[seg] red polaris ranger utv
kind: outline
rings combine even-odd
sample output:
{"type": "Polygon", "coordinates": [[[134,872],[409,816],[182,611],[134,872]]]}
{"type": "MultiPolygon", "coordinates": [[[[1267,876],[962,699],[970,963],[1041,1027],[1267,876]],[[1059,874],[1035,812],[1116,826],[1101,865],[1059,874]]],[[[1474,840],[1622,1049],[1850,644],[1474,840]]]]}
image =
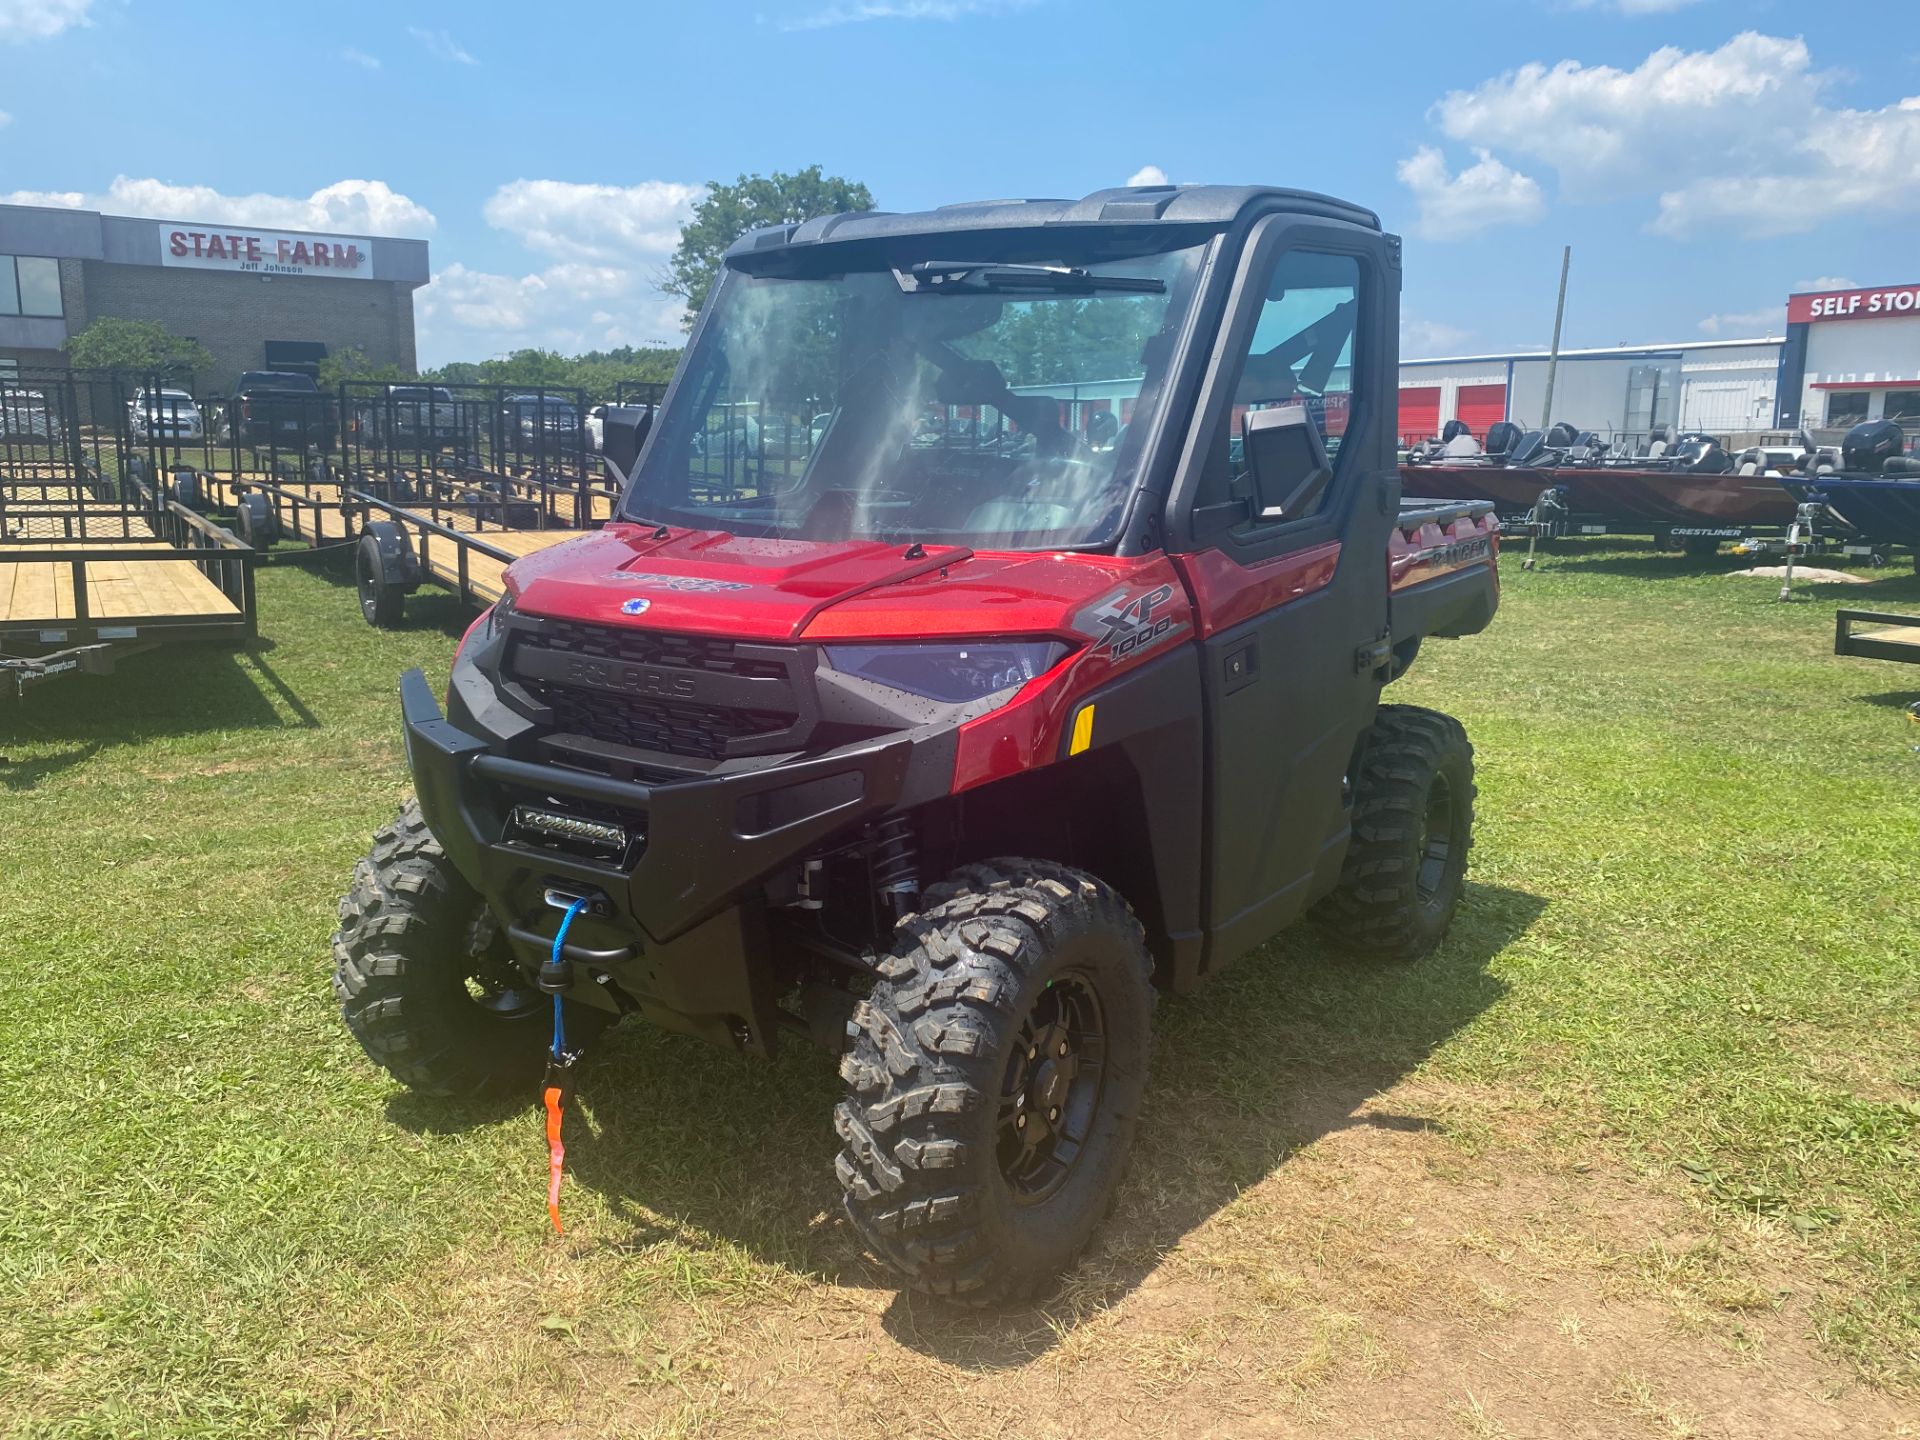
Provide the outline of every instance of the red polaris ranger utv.
{"type": "Polygon", "coordinates": [[[443,712],[418,670],[400,682],[417,799],[376,840],[341,906],[334,982],[349,1025],[371,1055],[411,1087],[447,1096],[528,1084],[597,1026],[630,1014],[740,1050],[765,1054],[789,1031],[841,1054],[838,1175],[860,1235],[918,1288],[982,1303],[1020,1298],[1072,1262],[1109,1206],[1143,1105],[1155,991],[1186,991],[1311,910],[1334,942],[1367,955],[1412,960],[1439,942],[1461,897],[1474,800],[1471,746],[1452,718],[1379,700],[1427,638],[1482,630],[1498,603],[1490,505],[1401,503],[1395,445],[1400,245],[1367,210],[1316,194],[1270,188],[1178,187],[834,217],[750,233],[734,245],[607,527],[514,564],[502,599],[463,640],[443,712]]]}

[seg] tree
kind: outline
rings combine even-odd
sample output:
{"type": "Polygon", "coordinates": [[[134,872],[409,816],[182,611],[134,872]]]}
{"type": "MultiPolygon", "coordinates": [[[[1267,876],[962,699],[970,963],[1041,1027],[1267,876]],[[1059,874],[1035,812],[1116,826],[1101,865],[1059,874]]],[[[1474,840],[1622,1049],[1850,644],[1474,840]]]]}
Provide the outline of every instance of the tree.
{"type": "Polygon", "coordinates": [[[795,223],[823,215],[873,209],[873,197],[865,185],[836,176],[824,176],[818,164],[792,174],[741,175],[733,185],[713,183],[683,230],[661,289],[686,301],[685,328],[691,328],[692,319],[706,300],[727,247],[748,230],[769,225],[795,223]]]}
{"type": "Polygon", "coordinates": [[[391,382],[404,381],[412,377],[399,366],[390,362],[374,366],[364,351],[356,347],[348,347],[328,355],[319,362],[317,382],[322,389],[333,390],[343,381],[352,380],[391,382]]]}
{"type": "Polygon", "coordinates": [[[70,338],[66,347],[70,363],[74,368],[127,371],[142,374],[175,374],[210,371],[215,363],[211,353],[197,341],[176,335],[157,322],[131,320],[115,317],[101,317],[70,338]]]}

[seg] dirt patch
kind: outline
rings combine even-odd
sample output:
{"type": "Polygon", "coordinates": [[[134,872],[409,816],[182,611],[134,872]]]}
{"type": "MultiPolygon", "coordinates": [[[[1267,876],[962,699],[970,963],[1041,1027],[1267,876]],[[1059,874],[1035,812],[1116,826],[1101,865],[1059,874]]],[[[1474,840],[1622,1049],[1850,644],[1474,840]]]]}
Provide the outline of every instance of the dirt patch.
{"type": "MultiPolygon", "coordinates": [[[[1875,583],[1874,578],[1828,568],[1795,566],[1792,573],[1796,581],[1812,584],[1867,585],[1875,583]]],[[[1780,579],[1787,577],[1786,566],[1763,566],[1728,572],[1731,576],[1740,577],[1780,579]]]]}
{"type": "Polygon", "coordinates": [[[611,1356],[584,1336],[567,1367],[584,1382],[567,1397],[567,1420],[513,1434],[660,1433],[984,1436],[1289,1436],[1672,1437],[1895,1436],[1920,1434],[1920,1405],[1862,1388],[1813,1339],[1811,1268],[1792,1237],[1721,1220],[1623,1170],[1555,1162],[1504,1147],[1469,1156],[1426,1116],[1445,1112],[1444,1098],[1407,1084],[1340,1119],[1302,1114],[1313,1141],[1142,1265],[1141,1236],[1158,1233],[1160,1193],[1150,1181],[1131,1184],[1098,1247],[1051,1306],[1009,1315],[977,1315],[905,1296],[885,1286],[802,1284],[800,1295],[705,1316],[685,1334],[656,1336],[651,1354],[611,1356]]]}

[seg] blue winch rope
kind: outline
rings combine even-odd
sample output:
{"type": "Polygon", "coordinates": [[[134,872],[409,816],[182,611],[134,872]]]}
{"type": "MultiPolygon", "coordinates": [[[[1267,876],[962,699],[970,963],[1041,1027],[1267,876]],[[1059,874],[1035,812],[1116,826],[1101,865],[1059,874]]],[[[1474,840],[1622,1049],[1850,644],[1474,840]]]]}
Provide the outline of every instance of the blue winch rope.
{"type": "MultiPolygon", "coordinates": [[[[588,898],[582,897],[572,901],[559,925],[553,945],[552,958],[555,967],[559,966],[562,960],[565,938],[576,915],[588,906],[588,898]]],[[[553,994],[553,1035],[551,1055],[556,1063],[563,1059],[565,1052],[563,1009],[563,997],[558,991],[553,994]]]]}

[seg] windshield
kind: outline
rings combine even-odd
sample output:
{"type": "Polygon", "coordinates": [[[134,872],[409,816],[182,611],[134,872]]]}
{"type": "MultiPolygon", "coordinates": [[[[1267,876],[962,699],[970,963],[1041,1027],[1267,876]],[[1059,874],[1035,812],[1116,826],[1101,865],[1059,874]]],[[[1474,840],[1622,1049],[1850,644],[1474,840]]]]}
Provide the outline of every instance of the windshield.
{"type": "Polygon", "coordinates": [[[1165,380],[1174,335],[1189,309],[1205,244],[1046,273],[1038,263],[946,262],[812,278],[728,276],[623,507],[628,518],[776,538],[919,540],[1001,550],[1101,545],[1118,533],[1165,380]]]}

